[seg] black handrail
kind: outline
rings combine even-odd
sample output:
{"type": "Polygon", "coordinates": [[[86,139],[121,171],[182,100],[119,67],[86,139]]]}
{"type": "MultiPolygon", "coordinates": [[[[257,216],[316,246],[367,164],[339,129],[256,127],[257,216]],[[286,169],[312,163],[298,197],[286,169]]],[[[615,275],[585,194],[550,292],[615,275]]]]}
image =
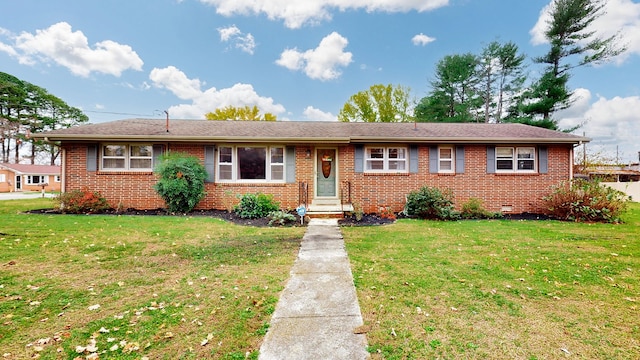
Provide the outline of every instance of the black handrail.
{"type": "Polygon", "coordinates": [[[299,185],[299,205],[303,205],[306,208],[308,208],[308,187],[306,182],[300,182],[299,185]]]}

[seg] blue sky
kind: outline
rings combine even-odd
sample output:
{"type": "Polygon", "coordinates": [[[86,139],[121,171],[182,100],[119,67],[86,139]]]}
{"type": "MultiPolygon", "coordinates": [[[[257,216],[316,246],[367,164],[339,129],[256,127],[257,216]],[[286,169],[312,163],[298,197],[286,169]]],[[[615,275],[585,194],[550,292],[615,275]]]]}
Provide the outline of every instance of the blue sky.
{"type": "MultiPolygon", "coordinates": [[[[409,87],[416,101],[426,95],[438,61],[448,54],[477,53],[490,41],[514,41],[528,58],[530,77],[535,78],[541,67],[531,62],[531,58],[545,53],[549,47],[539,38],[549,0],[241,0],[159,0],[149,1],[22,0],[1,2],[0,10],[0,70],[45,88],[71,105],[83,109],[94,123],[131,117],[164,118],[164,109],[174,118],[203,118],[204,113],[225,106],[257,105],[261,110],[276,114],[279,120],[333,121],[350,96],[375,84],[391,84],[409,87]]],[[[609,64],[574,70],[570,84],[576,95],[574,106],[556,115],[563,127],[584,124],[577,132],[593,138],[590,150],[618,156],[625,161],[637,161],[640,146],[640,2],[631,0],[608,0],[605,14],[594,25],[594,29],[605,35],[619,33],[629,50],[609,64]]]]}

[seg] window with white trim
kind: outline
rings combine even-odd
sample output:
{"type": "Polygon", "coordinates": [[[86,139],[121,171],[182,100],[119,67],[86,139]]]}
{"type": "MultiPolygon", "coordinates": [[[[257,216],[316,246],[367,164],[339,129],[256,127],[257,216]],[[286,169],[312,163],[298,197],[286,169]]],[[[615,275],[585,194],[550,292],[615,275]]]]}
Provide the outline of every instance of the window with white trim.
{"type": "Polygon", "coordinates": [[[536,172],[536,160],[535,147],[496,147],[496,172],[536,172]]]}
{"type": "Polygon", "coordinates": [[[365,150],[365,172],[407,172],[408,167],[407,164],[407,148],[401,147],[367,147],[365,150]]]}
{"type": "Polygon", "coordinates": [[[59,175],[55,175],[54,178],[54,182],[60,182],[61,180],[61,176],[59,175]]]}
{"type": "Polygon", "coordinates": [[[0,174],[0,182],[6,182],[6,178],[5,174],[0,174]]]}
{"type": "Polygon", "coordinates": [[[218,148],[217,167],[217,176],[219,181],[224,182],[284,182],[285,178],[285,155],[284,146],[221,146],[218,148]]]}
{"type": "Polygon", "coordinates": [[[101,170],[108,171],[151,171],[153,168],[153,146],[149,144],[104,144],[101,148],[101,170]]]}
{"type": "Polygon", "coordinates": [[[442,146],[438,148],[438,173],[455,173],[454,154],[454,148],[451,146],[442,146]]]}
{"type": "Polygon", "coordinates": [[[46,176],[42,175],[27,175],[26,178],[26,184],[29,185],[37,185],[41,184],[46,183],[46,176]]]}

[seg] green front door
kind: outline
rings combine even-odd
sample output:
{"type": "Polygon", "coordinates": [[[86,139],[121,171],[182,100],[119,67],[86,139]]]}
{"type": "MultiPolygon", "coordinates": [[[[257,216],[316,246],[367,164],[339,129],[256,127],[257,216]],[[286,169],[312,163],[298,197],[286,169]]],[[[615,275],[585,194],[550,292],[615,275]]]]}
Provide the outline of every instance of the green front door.
{"type": "Polygon", "coordinates": [[[317,197],[336,197],[336,166],[337,161],[335,149],[317,149],[316,155],[317,159],[316,180],[316,187],[317,197]]]}

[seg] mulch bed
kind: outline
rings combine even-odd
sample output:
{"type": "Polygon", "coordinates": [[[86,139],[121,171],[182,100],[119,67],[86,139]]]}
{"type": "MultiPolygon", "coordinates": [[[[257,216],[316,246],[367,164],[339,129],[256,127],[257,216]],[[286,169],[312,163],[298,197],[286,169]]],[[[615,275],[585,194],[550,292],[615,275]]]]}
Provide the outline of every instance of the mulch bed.
{"type": "MultiPolygon", "coordinates": [[[[184,214],[169,213],[164,209],[143,210],[131,209],[123,211],[108,210],[95,214],[108,215],[150,216],[197,216],[218,218],[236,224],[245,226],[268,227],[270,219],[266,218],[248,219],[242,218],[232,212],[228,212],[224,210],[196,210],[192,212],[184,214]]],[[[364,214],[359,221],[353,216],[348,216],[339,220],[339,226],[373,226],[391,224],[396,220],[385,217],[381,217],[375,214],[364,214]]],[[[522,213],[522,214],[505,215],[502,219],[513,220],[547,220],[551,218],[541,214],[522,213]]],[[[27,213],[34,214],[63,214],[59,211],[54,209],[40,209],[28,211],[27,213]]],[[[298,215],[294,214],[298,220],[287,226],[301,226],[298,215]]]]}

